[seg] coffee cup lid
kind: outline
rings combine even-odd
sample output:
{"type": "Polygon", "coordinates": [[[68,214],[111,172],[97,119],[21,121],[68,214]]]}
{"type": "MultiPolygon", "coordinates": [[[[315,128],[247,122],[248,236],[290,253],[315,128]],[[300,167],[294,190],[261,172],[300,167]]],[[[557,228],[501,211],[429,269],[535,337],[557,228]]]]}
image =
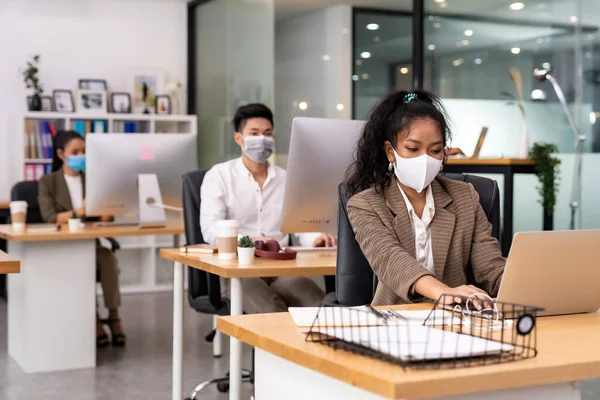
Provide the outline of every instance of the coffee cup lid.
{"type": "Polygon", "coordinates": [[[28,203],[25,201],[11,201],[10,204],[10,206],[27,206],[28,203]]]}
{"type": "Polygon", "coordinates": [[[239,228],[239,222],[236,220],[221,220],[217,222],[217,226],[219,227],[226,228],[239,228]]]}

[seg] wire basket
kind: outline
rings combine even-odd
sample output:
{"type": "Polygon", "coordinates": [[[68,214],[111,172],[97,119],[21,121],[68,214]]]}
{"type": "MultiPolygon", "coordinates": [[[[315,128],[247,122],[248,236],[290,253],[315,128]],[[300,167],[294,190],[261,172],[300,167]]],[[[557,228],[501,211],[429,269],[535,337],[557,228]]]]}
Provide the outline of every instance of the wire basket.
{"type": "Polygon", "coordinates": [[[536,318],[540,308],[522,305],[443,295],[427,310],[411,310],[375,309],[369,306],[361,307],[329,307],[321,306],[306,337],[306,341],[321,343],[330,347],[376,358],[413,369],[432,369],[469,367],[517,361],[535,357],[537,353],[536,344],[536,318]]]}

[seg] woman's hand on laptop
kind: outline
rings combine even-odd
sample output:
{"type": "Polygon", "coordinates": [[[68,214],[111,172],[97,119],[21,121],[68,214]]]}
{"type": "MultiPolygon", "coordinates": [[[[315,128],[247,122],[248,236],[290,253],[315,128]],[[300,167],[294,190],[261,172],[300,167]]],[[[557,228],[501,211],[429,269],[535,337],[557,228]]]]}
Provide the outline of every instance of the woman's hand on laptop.
{"type": "Polygon", "coordinates": [[[337,245],[337,238],[327,234],[323,233],[313,241],[312,247],[336,247],[337,245]]]}

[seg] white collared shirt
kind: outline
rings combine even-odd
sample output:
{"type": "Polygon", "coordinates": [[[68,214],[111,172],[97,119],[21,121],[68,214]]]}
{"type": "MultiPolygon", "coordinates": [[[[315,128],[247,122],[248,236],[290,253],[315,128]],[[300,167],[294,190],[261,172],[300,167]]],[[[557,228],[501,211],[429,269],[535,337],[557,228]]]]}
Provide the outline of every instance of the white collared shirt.
{"type": "Polygon", "coordinates": [[[74,176],[64,174],[65,181],[67,185],[68,190],[72,206],[74,210],[82,207],[83,201],[83,183],[81,174],[74,176]]]}
{"type": "Polygon", "coordinates": [[[435,272],[433,258],[432,249],[430,224],[435,214],[435,208],[431,185],[428,186],[426,192],[426,201],[421,218],[418,217],[414,210],[413,206],[400,186],[398,186],[406,205],[411,223],[413,234],[415,241],[415,248],[416,260],[424,265],[427,269],[433,273],[435,272]]]}
{"type": "MultiPolygon", "coordinates": [[[[266,179],[263,185],[262,190],[250,172],[245,166],[241,158],[214,165],[206,174],[201,189],[200,223],[204,240],[210,244],[216,244],[216,227],[217,221],[227,219],[236,220],[240,223],[239,236],[247,235],[251,237],[268,237],[278,241],[281,247],[289,246],[289,235],[280,232],[283,200],[286,177],[286,171],[278,166],[269,165],[266,179]]],[[[311,246],[313,240],[320,234],[303,234],[299,236],[301,246],[311,246]]]]}

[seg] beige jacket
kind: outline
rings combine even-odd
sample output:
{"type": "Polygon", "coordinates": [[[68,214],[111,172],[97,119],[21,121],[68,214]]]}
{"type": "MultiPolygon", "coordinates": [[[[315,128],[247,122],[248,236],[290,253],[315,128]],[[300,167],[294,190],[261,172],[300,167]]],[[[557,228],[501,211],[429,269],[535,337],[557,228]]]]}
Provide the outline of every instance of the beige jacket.
{"type": "MultiPolygon", "coordinates": [[[[498,241],[491,234],[492,228],[479,202],[479,196],[471,184],[438,176],[431,184],[435,207],[435,214],[430,226],[435,273],[436,278],[451,287],[467,284],[467,269],[470,261],[477,285],[492,296],[496,297],[506,261],[501,253],[498,241]]],[[[372,188],[354,195],[347,204],[349,218],[359,244],[379,280],[372,305],[402,304],[422,300],[412,293],[414,284],[420,277],[433,274],[415,259],[415,241],[406,205],[397,186],[391,184],[381,195],[372,188]]]]}

